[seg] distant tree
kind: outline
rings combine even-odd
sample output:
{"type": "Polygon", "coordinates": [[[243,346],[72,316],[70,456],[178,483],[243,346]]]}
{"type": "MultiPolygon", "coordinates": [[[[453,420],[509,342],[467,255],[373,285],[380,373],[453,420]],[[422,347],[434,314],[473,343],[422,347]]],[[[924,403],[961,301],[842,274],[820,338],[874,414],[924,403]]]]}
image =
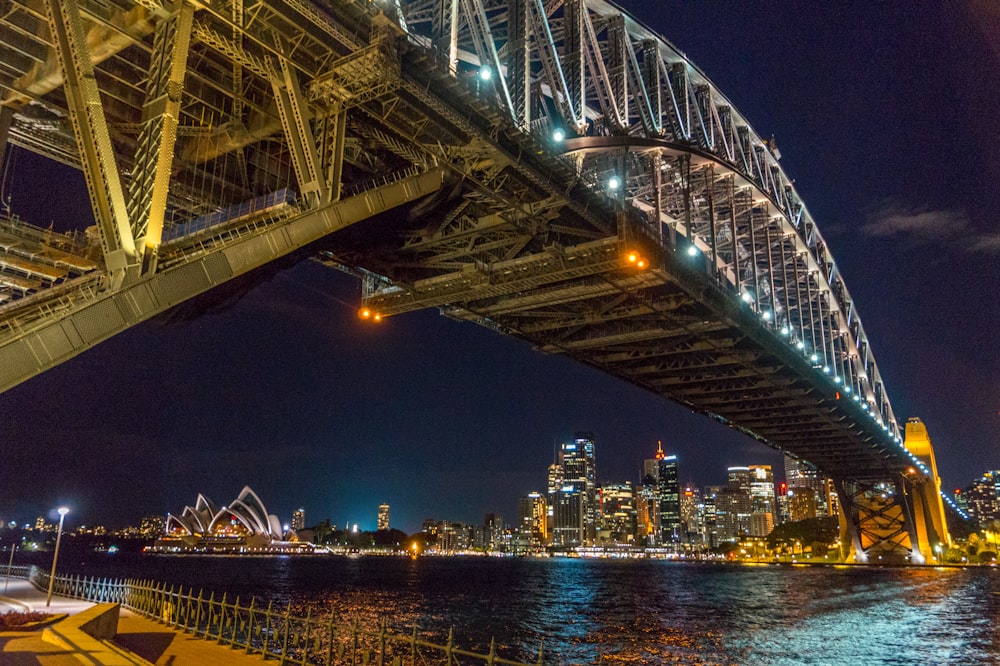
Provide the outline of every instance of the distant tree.
{"type": "Polygon", "coordinates": [[[986,563],[995,562],[997,559],[997,553],[993,551],[986,550],[979,552],[978,557],[981,563],[986,563]]]}
{"type": "Polygon", "coordinates": [[[839,522],[837,517],[821,517],[799,521],[783,523],[775,528],[766,538],[768,547],[773,550],[782,545],[787,547],[797,542],[803,545],[813,544],[813,551],[816,552],[816,544],[823,544],[828,547],[839,539],[839,522]]]}
{"type": "Polygon", "coordinates": [[[375,532],[373,536],[375,545],[383,548],[399,546],[402,550],[406,548],[408,535],[400,530],[396,529],[391,529],[387,530],[379,530],[375,532]]]}

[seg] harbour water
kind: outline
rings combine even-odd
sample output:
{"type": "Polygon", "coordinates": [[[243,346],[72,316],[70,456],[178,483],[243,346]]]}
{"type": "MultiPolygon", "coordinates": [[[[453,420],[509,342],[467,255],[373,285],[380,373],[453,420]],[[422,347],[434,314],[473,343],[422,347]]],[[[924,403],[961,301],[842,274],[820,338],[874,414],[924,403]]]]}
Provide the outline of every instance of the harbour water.
{"type": "MultiPolygon", "coordinates": [[[[384,616],[391,627],[408,632],[416,624],[422,633],[444,640],[452,627],[457,646],[485,652],[494,636],[501,656],[533,662],[542,643],[547,664],[655,664],[672,663],[772,665],[819,664],[1000,664],[1000,570],[988,567],[964,569],[695,564],[660,561],[451,557],[253,557],[114,555],[69,552],[60,556],[60,573],[115,578],[145,578],[247,601],[252,596],[294,613],[375,623],[384,616]]],[[[18,563],[47,565],[50,554],[22,555],[18,563]]]]}

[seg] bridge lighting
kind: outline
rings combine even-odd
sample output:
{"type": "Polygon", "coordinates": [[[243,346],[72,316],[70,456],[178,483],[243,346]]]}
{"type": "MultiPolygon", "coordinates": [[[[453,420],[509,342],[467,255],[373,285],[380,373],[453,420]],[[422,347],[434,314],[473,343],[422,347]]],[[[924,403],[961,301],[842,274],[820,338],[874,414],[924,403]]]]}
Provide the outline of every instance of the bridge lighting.
{"type": "Polygon", "coordinates": [[[835,375],[834,378],[834,382],[838,384],[842,383],[841,382],[841,378],[839,375],[835,375]]]}
{"type": "Polygon", "coordinates": [[[556,128],[552,134],[552,140],[556,143],[561,143],[566,139],[566,134],[564,130],[560,128],[556,128]]]}
{"type": "Polygon", "coordinates": [[[854,394],[855,395],[853,397],[854,401],[858,402],[860,401],[860,397],[858,394],[854,394]]]}
{"type": "Polygon", "coordinates": [[[382,315],[379,313],[375,313],[373,316],[373,321],[378,322],[382,321],[382,315]]]}
{"type": "Polygon", "coordinates": [[[753,297],[751,293],[746,291],[744,291],[741,296],[743,302],[750,304],[753,300],[753,297]]]}
{"type": "Polygon", "coordinates": [[[688,255],[692,257],[697,256],[699,252],[696,246],[692,245],[687,250],[688,255]]]}
{"type": "Polygon", "coordinates": [[[851,386],[847,385],[849,386],[845,386],[845,393],[849,393],[848,394],[852,392],[852,390],[851,386]]]}
{"type": "Polygon", "coordinates": [[[770,311],[769,310],[765,310],[761,312],[761,316],[763,320],[768,321],[772,320],[772,315],[770,311]]]}
{"type": "Polygon", "coordinates": [[[825,374],[830,374],[831,370],[829,366],[824,366],[823,369],[822,369],[825,374]]]}
{"type": "Polygon", "coordinates": [[[634,264],[638,263],[639,257],[638,253],[633,251],[628,253],[627,258],[627,262],[634,264]]]}
{"type": "Polygon", "coordinates": [[[801,340],[800,340],[796,343],[796,347],[802,351],[805,347],[805,343],[801,340]]]}
{"type": "Polygon", "coordinates": [[[485,65],[480,68],[479,72],[479,76],[482,81],[489,81],[492,77],[492,69],[487,65],[485,65]]]}
{"type": "Polygon", "coordinates": [[[816,353],[812,353],[814,354],[811,354],[810,358],[812,362],[817,362],[818,360],[818,356],[816,353]]]}
{"type": "Polygon", "coordinates": [[[371,309],[364,307],[359,310],[358,314],[361,319],[367,319],[371,318],[372,314],[371,309]]]}
{"type": "Polygon", "coordinates": [[[620,179],[616,176],[612,176],[608,181],[608,188],[613,191],[617,190],[621,187],[621,183],[620,179]]]}
{"type": "Polygon", "coordinates": [[[784,326],[783,328],[782,326],[781,333],[786,336],[790,335],[790,330],[788,326],[784,326]]]}

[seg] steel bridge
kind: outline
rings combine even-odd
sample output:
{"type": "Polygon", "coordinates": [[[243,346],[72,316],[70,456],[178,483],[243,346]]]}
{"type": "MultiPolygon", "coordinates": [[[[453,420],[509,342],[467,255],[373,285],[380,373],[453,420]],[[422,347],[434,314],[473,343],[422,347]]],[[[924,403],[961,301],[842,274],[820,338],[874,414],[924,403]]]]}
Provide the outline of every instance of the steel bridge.
{"type": "Polygon", "coordinates": [[[57,234],[8,215],[0,218],[0,390],[6,390],[128,328],[275,261],[315,260],[357,276],[362,284],[361,314],[372,321],[426,307],[530,341],[544,353],[564,354],[744,431],[761,442],[811,463],[834,480],[844,511],[842,526],[858,558],[903,556],[920,562],[948,537],[927,431],[908,449],[853,300],[816,224],[782,168],[774,142],[763,138],[703,73],[670,43],[607,1],[588,0],[0,0],[0,155],[8,142],[84,171],[94,217],[81,216],[86,233],[57,234]]]}

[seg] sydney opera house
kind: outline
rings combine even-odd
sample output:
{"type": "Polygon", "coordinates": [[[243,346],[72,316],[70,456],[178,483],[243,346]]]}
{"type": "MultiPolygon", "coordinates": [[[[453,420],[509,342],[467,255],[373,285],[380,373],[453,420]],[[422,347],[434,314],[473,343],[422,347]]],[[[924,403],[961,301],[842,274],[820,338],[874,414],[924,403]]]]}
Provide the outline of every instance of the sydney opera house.
{"type": "Polygon", "coordinates": [[[165,535],[149,550],[156,552],[259,553],[276,552],[305,552],[311,550],[311,544],[300,541],[295,532],[283,530],[276,516],[269,513],[255,492],[247,486],[240,493],[236,499],[224,506],[218,507],[206,496],[199,494],[194,507],[186,506],[179,517],[168,513],[165,535]]]}

